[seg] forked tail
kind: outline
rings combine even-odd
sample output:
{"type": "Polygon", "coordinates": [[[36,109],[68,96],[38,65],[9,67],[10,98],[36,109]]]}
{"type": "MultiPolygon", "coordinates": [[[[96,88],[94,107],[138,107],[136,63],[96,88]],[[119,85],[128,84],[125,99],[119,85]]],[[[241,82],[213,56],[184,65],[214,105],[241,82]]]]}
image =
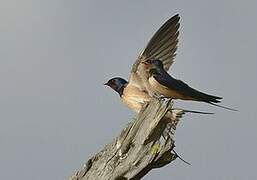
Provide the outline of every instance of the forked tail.
{"type": "Polygon", "coordinates": [[[233,111],[237,111],[239,110],[228,107],[216,104],[211,102],[206,102],[208,103],[215,106],[223,108],[229,110],[233,111]]]}

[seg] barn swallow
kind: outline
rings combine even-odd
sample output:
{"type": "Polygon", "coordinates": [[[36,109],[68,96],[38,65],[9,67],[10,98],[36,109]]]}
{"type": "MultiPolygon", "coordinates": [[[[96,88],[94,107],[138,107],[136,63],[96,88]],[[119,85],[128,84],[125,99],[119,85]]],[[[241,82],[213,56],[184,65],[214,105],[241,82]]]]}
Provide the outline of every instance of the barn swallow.
{"type": "Polygon", "coordinates": [[[149,60],[142,62],[149,70],[150,77],[149,77],[148,81],[152,88],[154,92],[152,92],[158,95],[156,96],[161,96],[174,99],[188,100],[205,102],[216,106],[235,111],[237,110],[233,109],[223,106],[215,104],[216,103],[220,103],[221,97],[210,95],[199,91],[191,87],[182,81],[174,78],[169,74],[165,71],[162,61],[161,61],[157,59],[152,59],[154,60],[149,60]]]}
{"type": "MultiPolygon", "coordinates": [[[[112,78],[108,82],[104,84],[108,86],[115,90],[120,95],[121,99],[127,106],[133,110],[138,113],[141,109],[145,103],[149,102],[152,97],[155,97],[155,89],[151,85],[148,80],[150,77],[150,70],[147,66],[145,62],[152,59],[160,59],[162,62],[164,71],[168,71],[171,65],[173,64],[176,53],[178,41],[179,29],[180,24],[179,22],[180,16],[177,14],[165,22],[152,37],[138,57],[133,65],[128,81],[122,78],[118,77],[112,78]]],[[[187,111],[190,112],[194,112],[198,113],[198,111],[187,111]]]]}

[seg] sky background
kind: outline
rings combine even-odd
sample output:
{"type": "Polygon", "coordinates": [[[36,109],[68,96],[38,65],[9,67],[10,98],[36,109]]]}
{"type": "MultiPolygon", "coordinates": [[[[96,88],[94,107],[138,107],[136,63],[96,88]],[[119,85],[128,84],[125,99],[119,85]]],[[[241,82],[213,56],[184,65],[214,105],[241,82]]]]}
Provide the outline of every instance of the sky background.
{"type": "Polygon", "coordinates": [[[159,179],[189,180],[193,179],[204,180],[228,180],[257,179],[256,169],[257,135],[256,106],[257,94],[257,22],[257,2],[248,0],[244,1],[228,1],[218,0],[214,1],[198,0],[194,1],[174,0],[159,1],[153,0],[132,1],[66,0],[0,0],[0,172],[0,179],[8,179],[59,180],[66,179],[82,166],[84,162],[114,138],[134,115],[129,109],[122,105],[117,94],[102,84],[114,76],[128,77],[133,62],[156,30],[168,19],[177,13],[181,16],[180,40],[178,54],[170,72],[174,77],[182,79],[193,87],[208,93],[224,97],[222,104],[239,109],[239,112],[233,112],[202,103],[176,101],[176,107],[197,110],[215,112],[215,115],[204,115],[189,114],[184,117],[177,130],[176,139],[176,151],[193,165],[189,166],[178,160],[163,168],[151,171],[144,179],[148,180],[159,179]]]}

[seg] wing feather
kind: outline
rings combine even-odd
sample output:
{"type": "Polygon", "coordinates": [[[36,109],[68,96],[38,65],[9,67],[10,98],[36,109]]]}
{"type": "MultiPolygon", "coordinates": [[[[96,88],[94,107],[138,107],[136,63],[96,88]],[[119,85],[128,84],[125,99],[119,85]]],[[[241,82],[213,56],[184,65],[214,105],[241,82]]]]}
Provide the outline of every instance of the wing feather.
{"type": "Polygon", "coordinates": [[[145,68],[140,67],[141,62],[145,61],[149,59],[158,59],[162,61],[164,65],[164,68],[167,72],[170,67],[174,61],[176,54],[179,32],[179,28],[180,26],[179,21],[180,17],[177,13],[176,15],[172,17],[163,24],[153,36],[147,44],[143,51],[142,51],[134,64],[133,64],[129,81],[133,83],[139,87],[141,86],[143,90],[144,89],[146,77],[147,75],[144,69],[145,68]]]}
{"type": "MultiPolygon", "coordinates": [[[[180,23],[179,25],[179,15],[177,14],[164,23],[161,27],[154,35],[149,42],[141,54],[141,56],[142,56],[146,59],[156,58],[157,59],[161,57],[164,50],[166,50],[165,52],[169,51],[172,53],[171,51],[176,47],[177,47],[178,42],[179,30],[180,23]]],[[[165,61],[173,61],[173,59],[165,59],[165,61]]],[[[163,59],[159,59],[162,60],[164,64],[164,60],[163,59]]],[[[166,70],[170,69],[169,68],[165,69],[166,70]]],[[[143,58],[138,58],[141,59],[143,58]]]]}

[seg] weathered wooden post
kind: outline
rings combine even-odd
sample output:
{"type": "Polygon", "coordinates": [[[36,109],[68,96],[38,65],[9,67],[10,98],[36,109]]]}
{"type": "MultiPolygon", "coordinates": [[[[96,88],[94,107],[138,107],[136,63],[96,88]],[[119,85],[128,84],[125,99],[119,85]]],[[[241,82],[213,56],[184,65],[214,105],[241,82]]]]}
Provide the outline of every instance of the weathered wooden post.
{"type": "Polygon", "coordinates": [[[114,139],[111,143],[106,145],[101,151],[89,159],[80,170],[70,177],[70,180],[121,180],[125,179],[134,180],[140,179],[150,171],[153,169],[162,167],[176,159],[177,155],[172,152],[174,145],[174,134],[177,123],[183,112],[183,110],[172,110],[173,103],[172,100],[163,100],[153,99],[150,103],[145,106],[133,121],[128,124],[122,131],[119,136],[114,139]],[[172,123],[166,121],[165,116],[167,112],[172,113],[172,123]],[[168,125],[172,129],[167,130],[168,125]]]}

